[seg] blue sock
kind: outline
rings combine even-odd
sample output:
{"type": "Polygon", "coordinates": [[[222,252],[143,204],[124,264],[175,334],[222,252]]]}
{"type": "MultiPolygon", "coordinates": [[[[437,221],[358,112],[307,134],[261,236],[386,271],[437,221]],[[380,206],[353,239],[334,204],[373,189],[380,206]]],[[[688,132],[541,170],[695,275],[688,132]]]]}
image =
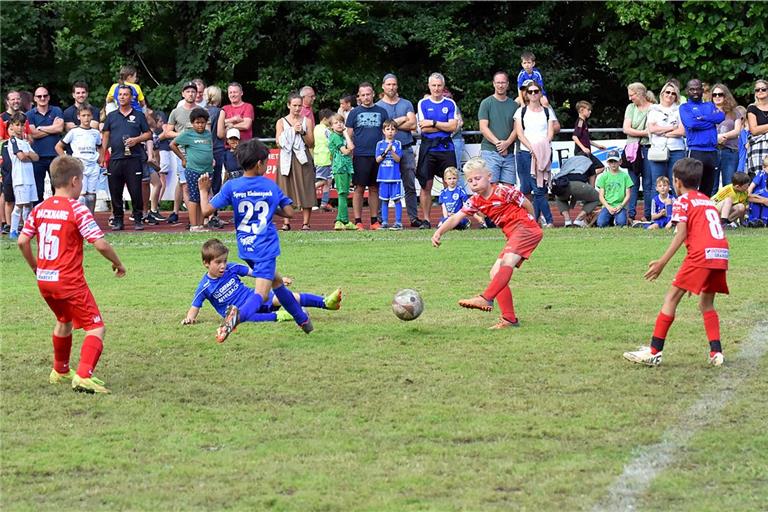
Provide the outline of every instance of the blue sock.
{"type": "Polygon", "coordinates": [[[322,194],[321,201],[321,205],[323,205],[328,204],[329,198],[329,190],[324,190],[322,194]]]}
{"type": "Polygon", "coordinates": [[[382,201],[381,206],[381,219],[383,223],[388,223],[388,205],[389,201],[387,200],[380,200],[382,201]]]}
{"type": "Polygon", "coordinates": [[[262,305],[263,301],[262,297],[258,294],[254,292],[254,293],[250,295],[246,301],[239,309],[240,317],[241,321],[256,321],[248,319],[255,317],[253,315],[264,314],[259,311],[262,305]]]}
{"type": "Polygon", "coordinates": [[[312,294],[306,293],[301,293],[299,302],[301,306],[306,307],[321,308],[325,308],[324,298],[320,296],[312,294]]]}
{"type": "Polygon", "coordinates": [[[395,201],[395,221],[398,225],[402,223],[402,205],[400,200],[395,201]]]}
{"type": "Polygon", "coordinates": [[[308,319],[308,315],[302,309],[300,305],[296,300],[292,293],[284,284],[279,287],[272,290],[284,309],[290,313],[298,325],[305,323],[308,319]]]}

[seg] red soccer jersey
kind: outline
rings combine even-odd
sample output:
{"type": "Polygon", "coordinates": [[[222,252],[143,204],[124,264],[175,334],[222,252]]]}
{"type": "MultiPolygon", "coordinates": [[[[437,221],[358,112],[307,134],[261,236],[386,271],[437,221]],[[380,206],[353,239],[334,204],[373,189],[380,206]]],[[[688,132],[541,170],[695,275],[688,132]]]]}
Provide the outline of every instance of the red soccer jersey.
{"type": "Polygon", "coordinates": [[[531,228],[540,229],[538,224],[523,206],[526,196],[515,187],[503,184],[495,184],[489,197],[485,198],[478,194],[472,195],[464,205],[461,211],[467,215],[473,215],[479,211],[489,218],[508,235],[512,228],[518,223],[531,228]]]}
{"type": "Polygon", "coordinates": [[[682,195],[674,202],[671,222],[685,222],[687,226],[687,236],[685,242],[687,250],[686,260],[693,266],[714,269],[728,269],[729,247],[721,222],[719,213],[710,198],[694,189],[682,195]]]}
{"type": "Polygon", "coordinates": [[[60,196],[52,196],[34,208],[30,214],[22,230],[23,234],[31,238],[38,237],[37,274],[38,285],[42,294],[54,298],[66,298],[81,290],[86,286],[83,270],[83,238],[91,243],[105,236],[87,207],[73,199],[60,196]]]}

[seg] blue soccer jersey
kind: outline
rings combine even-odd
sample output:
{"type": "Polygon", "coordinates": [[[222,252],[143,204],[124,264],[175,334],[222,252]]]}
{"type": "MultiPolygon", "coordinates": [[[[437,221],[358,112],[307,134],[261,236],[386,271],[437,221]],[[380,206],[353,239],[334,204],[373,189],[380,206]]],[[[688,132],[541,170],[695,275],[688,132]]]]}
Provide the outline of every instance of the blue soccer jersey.
{"type": "MultiPolygon", "coordinates": [[[[392,141],[392,151],[388,152],[384,158],[380,163],[377,178],[377,182],[395,182],[401,180],[400,169],[400,164],[392,158],[394,152],[398,157],[402,157],[402,144],[397,140],[392,141]]],[[[385,140],[382,140],[377,143],[375,156],[378,158],[384,153],[389,143],[385,140]]]]}
{"type": "Polygon", "coordinates": [[[456,213],[461,210],[468,197],[465,191],[459,187],[452,189],[444,188],[440,194],[439,199],[439,204],[444,204],[449,215],[456,213]]]}
{"type": "MultiPolygon", "coordinates": [[[[673,204],[665,204],[658,194],[653,198],[652,207],[652,214],[656,214],[662,211],[662,210],[666,210],[666,216],[660,218],[654,221],[659,227],[665,227],[669,222],[671,218],[672,214],[672,210],[673,204]]],[[[668,196],[673,202],[676,198],[675,195],[670,193],[668,196]]]]}
{"type": "Polygon", "coordinates": [[[217,279],[211,277],[206,273],[199,283],[191,305],[200,309],[207,299],[220,316],[225,316],[227,306],[231,304],[240,308],[255,291],[249,288],[240,280],[240,276],[247,276],[251,273],[248,267],[240,264],[228,263],[225,271],[221,277],[217,279]]]}
{"type": "Polygon", "coordinates": [[[276,258],[280,253],[280,248],[278,234],[272,220],[276,210],[292,204],[292,200],[283,193],[274,181],[262,176],[243,176],[243,177],[228,181],[223,185],[220,191],[209,203],[215,208],[220,210],[229,205],[233,206],[239,257],[244,260],[259,261],[264,261],[276,258]]]}
{"type": "MultiPolygon", "coordinates": [[[[457,118],[458,109],[455,103],[452,99],[443,97],[439,102],[432,101],[430,96],[419,101],[417,109],[418,120],[433,120],[439,122],[448,122],[457,118]]],[[[431,139],[450,138],[452,133],[442,131],[427,133],[422,133],[422,138],[431,139]]],[[[453,142],[444,146],[434,147],[429,151],[454,151],[453,142]]]]}

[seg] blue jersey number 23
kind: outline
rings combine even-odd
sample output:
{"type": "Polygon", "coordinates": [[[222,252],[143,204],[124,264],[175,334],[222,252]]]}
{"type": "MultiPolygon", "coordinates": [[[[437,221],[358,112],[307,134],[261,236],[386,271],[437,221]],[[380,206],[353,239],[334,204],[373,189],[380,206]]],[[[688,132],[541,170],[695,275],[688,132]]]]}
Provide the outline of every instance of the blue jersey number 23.
{"type": "Polygon", "coordinates": [[[258,201],[254,203],[247,201],[240,201],[238,204],[238,211],[243,217],[237,228],[240,231],[257,235],[263,232],[267,226],[267,220],[269,209],[269,204],[264,201],[258,201]]]}

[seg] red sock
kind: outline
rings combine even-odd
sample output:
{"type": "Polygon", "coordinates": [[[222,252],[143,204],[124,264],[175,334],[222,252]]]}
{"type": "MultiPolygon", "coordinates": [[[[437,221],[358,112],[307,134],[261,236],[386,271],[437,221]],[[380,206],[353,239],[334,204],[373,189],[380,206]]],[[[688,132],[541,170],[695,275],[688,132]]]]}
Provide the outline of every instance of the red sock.
{"type": "Polygon", "coordinates": [[[501,293],[504,288],[507,288],[513,272],[514,268],[510,266],[502,265],[485,290],[482,295],[487,300],[492,301],[501,293]]]}
{"type": "Polygon", "coordinates": [[[500,308],[502,317],[506,320],[513,323],[516,321],[516,317],[511,290],[507,285],[496,297],[496,300],[500,308]]]}
{"type": "MultiPolygon", "coordinates": [[[[660,311],[657,317],[653,333],[653,339],[659,340],[658,342],[659,346],[663,346],[663,343],[674,320],[674,317],[667,315],[660,311]]],[[[657,343],[651,343],[651,353],[655,354],[662,350],[654,345],[657,343]]]]}
{"type": "Polygon", "coordinates": [[[703,313],[702,315],[704,323],[706,333],[708,341],[720,341],[720,330],[719,317],[716,310],[711,310],[703,313]]]}
{"type": "Polygon", "coordinates": [[[93,371],[97,364],[103,348],[103,344],[101,339],[92,335],[90,335],[85,337],[81,351],[81,356],[78,368],[77,373],[81,378],[89,378],[93,375],[93,371]]]}
{"type": "Polygon", "coordinates": [[[61,337],[54,334],[52,338],[54,353],[54,360],[53,367],[59,374],[69,373],[69,363],[72,341],[72,335],[61,337]]]}

